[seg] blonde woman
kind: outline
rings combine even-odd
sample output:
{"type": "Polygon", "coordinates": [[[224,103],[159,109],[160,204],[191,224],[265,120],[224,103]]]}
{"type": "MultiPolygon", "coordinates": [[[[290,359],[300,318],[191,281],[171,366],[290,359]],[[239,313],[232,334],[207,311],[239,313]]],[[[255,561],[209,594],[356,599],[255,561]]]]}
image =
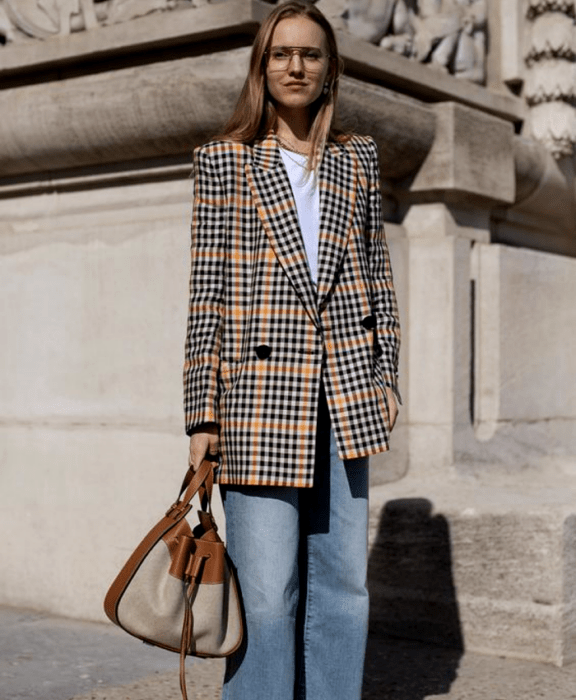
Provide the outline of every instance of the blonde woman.
{"type": "Polygon", "coordinates": [[[376,145],[371,138],[336,132],[333,123],[341,64],[332,27],[316,7],[296,1],[277,6],[262,25],[252,48],[249,73],[236,108],[221,137],[195,151],[195,193],[193,209],[191,291],[185,367],[185,407],[191,465],[198,465],[207,453],[220,458],[216,473],[226,510],[228,548],[238,572],[246,614],[246,638],[242,648],[227,663],[223,700],[360,700],[368,619],[367,568],[368,456],[388,449],[389,435],[396,419],[399,326],[388,253],[383,232],[376,145]]]}

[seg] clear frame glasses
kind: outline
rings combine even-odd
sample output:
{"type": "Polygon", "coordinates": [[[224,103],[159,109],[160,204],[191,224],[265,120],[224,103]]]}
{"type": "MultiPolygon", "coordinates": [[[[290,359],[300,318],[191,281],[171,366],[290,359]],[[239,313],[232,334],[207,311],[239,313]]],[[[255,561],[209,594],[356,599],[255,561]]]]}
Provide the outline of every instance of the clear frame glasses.
{"type": "Polygon", "coordinates": [[[325,59],[331,57],[318,48],[312,47],[276,46],[266,50],[266,54],[268,66],[271,70],[276,71],[285,70],[289,65],[292,59],[295,55],[299,56],[305,69],[310,72],[318,72],[322,70],[325,64],[325,59]]]}

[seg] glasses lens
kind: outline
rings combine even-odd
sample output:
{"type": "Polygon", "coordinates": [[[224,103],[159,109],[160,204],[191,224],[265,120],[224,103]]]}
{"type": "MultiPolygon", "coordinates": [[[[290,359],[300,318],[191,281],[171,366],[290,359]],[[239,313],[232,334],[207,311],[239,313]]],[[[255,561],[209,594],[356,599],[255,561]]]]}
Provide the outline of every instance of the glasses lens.
{"type": "Polygon", "coordinates": [[[287,68],[294,56],[298,56],[301,60],[306,70],[312,72],[321,70],[324,64],[325,55],[320,49],[308,47],[274,47],[268,51],[268,65],[274,70],[283,70],[287,68]]]}

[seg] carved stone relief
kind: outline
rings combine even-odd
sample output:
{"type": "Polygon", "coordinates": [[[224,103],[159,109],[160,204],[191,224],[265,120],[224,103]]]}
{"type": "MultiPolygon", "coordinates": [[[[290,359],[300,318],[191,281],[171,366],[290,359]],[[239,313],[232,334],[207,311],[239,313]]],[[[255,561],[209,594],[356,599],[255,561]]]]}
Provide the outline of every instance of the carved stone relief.
{"type": "Polygon", "coordinates": [[[127,21],[134,18],[145,15],[158,10],[174,9],[176,5],[175,0],[110,0],[107,21],[109,24],[127,21]]]}
{"type": "Polygon", "coordinates": [[[172,10],[181,7],[194,7],[192,0],[0,0],[0,36],[4,44],[26,38],[45,39],[52,36],[70,34],[71,32],[94,28],[103,25],[120,23],[158,11],[172,10]]]}
{"type": "Polygon", "coordinates": [[[528,43],[525,59],[527,70],[525,89],[525,97],[530,108],[532,135],[545,144],[556,158],[573,155],[576,142],[576,47],[575,0],[529,0],[527,14],[529,24],[528,43]]]}
{"type": "Polygon", "coordinates": [[[349,0],[344,16],[349,31],[381,47],[427,64],[437,69],[480,84],[485,81],[485,57],[487,14],[487,0],[349,0]]]}
{"type": "Polygon", "coordinates": [[[3,40],[3,43],[7,43],[13,41],[15,37],[14,27],[8,15],[4,6],[0,4],[0,36],[3,40]]]}

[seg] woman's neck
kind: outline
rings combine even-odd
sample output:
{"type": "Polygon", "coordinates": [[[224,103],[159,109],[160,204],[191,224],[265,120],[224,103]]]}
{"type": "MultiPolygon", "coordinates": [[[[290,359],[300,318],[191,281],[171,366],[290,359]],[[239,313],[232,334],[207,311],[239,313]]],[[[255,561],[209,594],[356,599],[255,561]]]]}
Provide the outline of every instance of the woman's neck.
{"type": "Polygon", "coordinates": [[[304,114],[296,114],[291,113],[289,118],[279,113],[277,122],[276,131],[277,136],[288,145],[301,152],[308,153],[310,146],[310,131],[309,116],[307,112],[304,114]]]}

